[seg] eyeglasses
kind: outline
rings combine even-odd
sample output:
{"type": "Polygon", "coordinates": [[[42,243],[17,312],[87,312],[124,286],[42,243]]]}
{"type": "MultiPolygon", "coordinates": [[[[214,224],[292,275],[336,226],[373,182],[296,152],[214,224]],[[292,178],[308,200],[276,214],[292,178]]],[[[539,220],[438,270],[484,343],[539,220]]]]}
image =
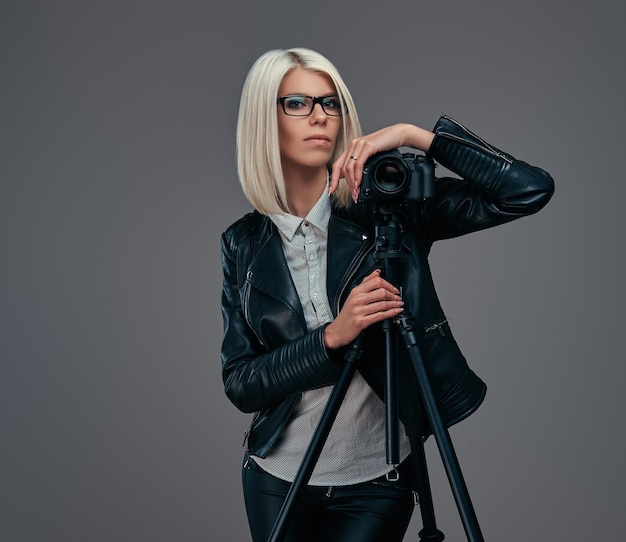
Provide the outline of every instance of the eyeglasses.
{"type": "Polygon", "coordinates": [[[308,117],[313,111],[315,104],[319,103],[327,116],[343,116],[343,108],[338,96],[331,96],[317,97],[301,95],[290,95],[277,98],[277,104],[281,104],[284,113],[289,116],[300,117],[308,117]]]}

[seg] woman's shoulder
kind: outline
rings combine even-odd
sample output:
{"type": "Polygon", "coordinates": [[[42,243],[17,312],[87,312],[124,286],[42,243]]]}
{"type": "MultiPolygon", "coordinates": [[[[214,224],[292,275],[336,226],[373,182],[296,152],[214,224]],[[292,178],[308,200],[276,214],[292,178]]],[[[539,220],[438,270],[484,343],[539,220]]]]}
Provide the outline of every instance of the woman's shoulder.
{"type": "Polygon", "coordinates": [[[258,238],[271,222],[268,216],[262,214],[255,210],[248,213],[243,216],[230,225],[221,236],[227,244],[232,248],[251,239],[258,238]]]}

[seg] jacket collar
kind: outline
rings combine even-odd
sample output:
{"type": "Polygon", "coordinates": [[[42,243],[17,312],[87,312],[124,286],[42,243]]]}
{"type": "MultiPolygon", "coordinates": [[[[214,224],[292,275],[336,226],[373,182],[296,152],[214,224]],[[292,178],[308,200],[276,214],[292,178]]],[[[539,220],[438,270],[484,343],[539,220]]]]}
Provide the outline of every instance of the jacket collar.
{"type": "Polygon", "coordinates": [[[300,225],[305,221],[311,224],[325,234],[327,234],[328,224],[331,213],[331,200],[328,191],[328,182],[325,189],[315,204],[311,209],[305,218],[303,218],[287,213],[269,215],[270,218],[284,237],[289,241],[291,241],[300,225]]]}

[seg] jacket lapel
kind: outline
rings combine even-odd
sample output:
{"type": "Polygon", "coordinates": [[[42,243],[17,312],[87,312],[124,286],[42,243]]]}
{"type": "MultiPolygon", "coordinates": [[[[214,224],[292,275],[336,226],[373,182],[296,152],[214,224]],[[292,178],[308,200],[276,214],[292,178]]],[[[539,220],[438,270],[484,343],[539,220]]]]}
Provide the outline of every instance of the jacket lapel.
{"type": "Polygon", "coordinates": [[[342,303],[349,291],[348,287],[355,276],[363,260],[373,247],[372,235],[363,226],[331,214],[328,236],[327,285],[328,296],[332,312],[336,317],[342,303]]]}
{"type": "Polygon", "coordinates": [[[306,326],[302,307],[283,252],[280,236],[272,225],[266,241],[261,243],[254,257],[248,266],[247,281],[251,286],[258,289],[274,299],[282,305],[287,305],[289,309],[299,317],[305,330],[306,326]]]}
{"type": "MultiPolygon", "coordinates": [[[[373,235],[362,226],[333,214],[329,220],[327,266],[327,293],[333,315],[337,316],[340,306],[349,292],[349,286],[355,278],[364,259],[373,248],[373,235]]],[[[280,238],[274,226],[270,223],[266,237],[260,243],[255,255],[249,265],[246,280],[251,286],[258,289],[288,308],[299,317],[306,332],[306,325],[303,310],[284,255],[280,238]]]]}

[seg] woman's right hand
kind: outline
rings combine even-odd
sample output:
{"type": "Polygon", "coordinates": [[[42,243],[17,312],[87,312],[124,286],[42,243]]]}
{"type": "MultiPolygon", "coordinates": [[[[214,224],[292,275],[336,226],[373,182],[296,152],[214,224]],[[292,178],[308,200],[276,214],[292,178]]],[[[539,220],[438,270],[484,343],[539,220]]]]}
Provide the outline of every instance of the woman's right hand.
{"type": "Polygon", "coordinates": [[[402,312],[404,304],[397,288],[381,277],[381,271],[377,269],[363,279],[362,283],[352,289],[345,303],[335,320],[326,327],[324,334],[324,341],[327,348],[334,349],[347,345],[352,341],[365,329],[373,324],[395,316],[402,312]]]}
{"type": "Polygon", "coordinates": [[[357,201],[364,165],[373,154],[395,148],[406,146],[428,152],[434,137],[434,133],[414,125],[405,123],[397,123],[350,141],[346,147],[333,164],[332,169],[329,188],[329,195],[335,191],[341,178],[345,179],[352,191],[353,201],[357,201]]]}

